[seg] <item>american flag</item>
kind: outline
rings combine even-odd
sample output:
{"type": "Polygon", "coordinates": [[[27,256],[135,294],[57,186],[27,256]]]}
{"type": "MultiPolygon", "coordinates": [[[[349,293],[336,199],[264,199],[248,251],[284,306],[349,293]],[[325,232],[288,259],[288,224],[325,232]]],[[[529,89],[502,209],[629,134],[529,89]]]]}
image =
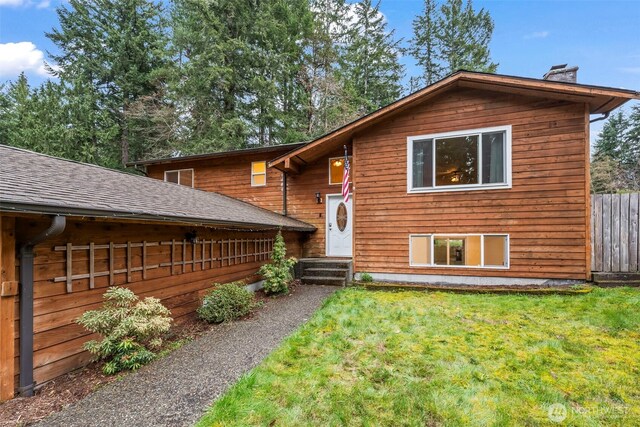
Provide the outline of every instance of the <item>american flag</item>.
{"type": "Polygon", "coordinates": [[[345,160],[343,177],[342,184],[342,195],[345,203],[348,203],[349,199],[349,190],[350,168],[350,162],[349,164],[348,156],[345,155],[345,160]]]}

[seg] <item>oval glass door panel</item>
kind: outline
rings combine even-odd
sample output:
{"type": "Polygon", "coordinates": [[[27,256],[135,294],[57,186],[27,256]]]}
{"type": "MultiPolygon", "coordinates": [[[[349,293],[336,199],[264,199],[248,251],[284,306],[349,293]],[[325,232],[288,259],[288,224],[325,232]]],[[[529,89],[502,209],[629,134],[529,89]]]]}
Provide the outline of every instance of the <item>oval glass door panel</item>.
{"type": "Polygon", "coordinates": [[[338,227],[338,229],[342,232],[344,231],[347,225],[348,217],[348,213],[346,205],[342,202],[341,202],[337,208],[336,213],[336,223],[338,227]]]}

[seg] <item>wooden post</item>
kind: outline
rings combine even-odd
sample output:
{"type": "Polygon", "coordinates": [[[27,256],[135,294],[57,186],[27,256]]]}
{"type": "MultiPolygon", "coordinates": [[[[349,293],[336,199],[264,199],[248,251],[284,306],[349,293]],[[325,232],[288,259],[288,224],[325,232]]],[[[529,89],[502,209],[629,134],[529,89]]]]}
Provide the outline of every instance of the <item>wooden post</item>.
{"type": "Polygon", "coordinates": [[[15,311],[16,299],[19,287],[16,278],[15,227],[15,219],[0,215],[0,401],[8,400],[14,397],[15,386],[14,382],[15,374],[15,311]]]}

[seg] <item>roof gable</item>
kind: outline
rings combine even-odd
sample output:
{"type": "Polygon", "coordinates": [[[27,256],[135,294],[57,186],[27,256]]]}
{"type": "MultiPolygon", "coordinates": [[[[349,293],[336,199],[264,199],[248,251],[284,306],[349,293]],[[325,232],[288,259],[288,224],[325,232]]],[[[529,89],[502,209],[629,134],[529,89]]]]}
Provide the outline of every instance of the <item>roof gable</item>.
{"type": "Polygon", "coordinates": [[[310,162],[339,146],[348,142],[353,135],[390,117],[421,103],[426,102],[447,91],[457,88],[468,88],[562,100],[589,105],[591,114],[605,113],[611,111],[631,99],[640,99],[640,93],[635,91],[605,87],[493,74],[465,71],[459,71],[437,82],[318,138],[271,161],[268,165],[284,171],[297,172],[302,164],[310,162]]]}

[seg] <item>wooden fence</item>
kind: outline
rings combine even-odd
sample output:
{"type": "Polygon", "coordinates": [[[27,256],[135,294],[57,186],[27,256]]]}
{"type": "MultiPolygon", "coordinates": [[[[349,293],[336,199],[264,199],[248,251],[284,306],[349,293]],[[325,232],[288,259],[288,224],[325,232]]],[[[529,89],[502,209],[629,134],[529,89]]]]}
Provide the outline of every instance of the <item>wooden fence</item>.
{"type": "Polygon", "coordinates": [[[591,269],[595,272],[640,272],[640,193],[631,193],[629,194],[602,194],[592,195],[591,235],[592,261],[591,269]]]}

